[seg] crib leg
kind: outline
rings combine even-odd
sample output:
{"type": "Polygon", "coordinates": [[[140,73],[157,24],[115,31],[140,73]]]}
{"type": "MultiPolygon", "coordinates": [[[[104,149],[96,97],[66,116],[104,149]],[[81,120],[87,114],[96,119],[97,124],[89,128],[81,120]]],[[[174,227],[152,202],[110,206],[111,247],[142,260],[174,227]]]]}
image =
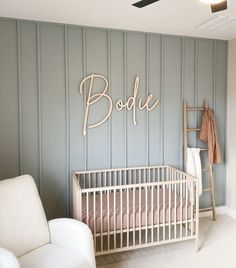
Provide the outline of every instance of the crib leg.
{"type": "Polygon", "coordinates": [[[199,239],[199,233],[198,220],[197,222],[196,235],[196,252],[199,252],[200,248],[199,239]]]}
{"type": "Polygon", "coordinates": [[[199,246],[199,238],[197,236],[196,241],[196,252],[198,253],[200,249],[199,246]]]}

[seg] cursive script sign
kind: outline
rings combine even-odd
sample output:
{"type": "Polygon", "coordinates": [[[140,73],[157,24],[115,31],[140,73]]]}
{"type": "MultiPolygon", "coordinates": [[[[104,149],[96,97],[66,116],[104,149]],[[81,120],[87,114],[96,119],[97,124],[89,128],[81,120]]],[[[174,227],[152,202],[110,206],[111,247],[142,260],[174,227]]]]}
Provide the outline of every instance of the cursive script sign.
{"type": "MultiPolygon", "coordinates": [[[[80,84],[80,93],[83,94],[83,89],[86,89],[85,84],[88,83],[88,92],[86,102],[86,106],[84,119],[83,130],[84,137],[87,133],[87,129],[97,127],[104,123],[110,116],[112,112],[113,106],[113,102],[107,91],[108,91],[109,85],[108,80],[104,76],[96,74],[91,74],[83,79],[80,84]],[[102,99],[107,100],[109,107],[107,112],[105,116],[99,122],[92,124],[88,125],[88,121],[90,109],[92,105],[100,101],[102,99]],[[105,83],[104,89],[99,93],[93,94],[93,85],[95,79],[102,79],[105,83]]],[[[130,111],[132,110],[133,116],[133,124],[137,125],[136,114],[137,109],[142,110],[146,109],[147,111],[151,111],[159,104],[159,100],[153,100],[154,96],[153,94],[148,94],[146,101],[141,98],[138,99],[139,84],[140,82],[139,75],[135,79],[133,90],[133,96],[131,96],[125,101],[119,99],[115,104],[116,109],[119,111],[123,110],[125,108],[130,111]]]]}

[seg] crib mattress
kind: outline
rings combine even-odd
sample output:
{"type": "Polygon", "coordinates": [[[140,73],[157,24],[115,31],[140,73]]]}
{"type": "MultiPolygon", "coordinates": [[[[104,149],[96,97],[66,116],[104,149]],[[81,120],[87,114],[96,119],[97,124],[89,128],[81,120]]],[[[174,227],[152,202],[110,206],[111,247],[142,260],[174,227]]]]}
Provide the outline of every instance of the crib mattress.
{"type": "Polygon", "coordinates": [[[146,191],[142,189],[140,194],[138,190],[130,190],[127,199],[127,191],[117,191],[114,197],[114,192],[108,193],[103,193],[102,196],[96,193],[95,198],[92,194],[87,197],[83,196],[82,201],[83,209],[82,220],[88,224],[92,232],[98,233],[124,229],[136,228],[141,227],[150,226],[158,224],[182,221],[193,218],[193,211],[191,201],[186,203],[186,199],[180,197],[179,195],[172,191],[159,189],[160,190],[154,189],[152,198],[151,188],[146,191]],[[122,196],[122,204],[121,201],[121,194],[122,196]]]}

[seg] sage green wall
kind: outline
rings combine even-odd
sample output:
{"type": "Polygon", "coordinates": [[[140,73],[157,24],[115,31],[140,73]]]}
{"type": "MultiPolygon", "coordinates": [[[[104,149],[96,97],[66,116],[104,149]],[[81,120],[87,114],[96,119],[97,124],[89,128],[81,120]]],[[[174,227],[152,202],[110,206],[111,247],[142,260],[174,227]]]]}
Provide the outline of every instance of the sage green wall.
{"type": "MultiPolygon", "coordinates": [[[[223,41],[171,36],[147,33],[112,30],[38,22],[19,21],[1,18],[0,23],[0,178],[4,179],[26,173],[31,174],[36,180],[47,214],[50,218],[69,215],[70,207],[70,184],[72,170],[131,166],[167,164],[182,168],[183,162],[183,151],[182,110],[184,97],[193,106],[201,106],[205,98],[215,110],[221,148],[224,156],[226,120],[227,67],[227,42],[223,41]],[[79,84],[83,77],[93,72],[106,76],[110,82],[110,94],[114,100],[131,96],[135,76],[140,75],[140,96],[145,96],[149,92],[153,92],[160,100],[160,105],[150,113],[143,111],[137,113],[138,126],[134,126],[131,121],[133,114],[124,110],[120,112],[113,111],[111,119],[98,128],[89,130],[87,137],[82,137],[82,128],[84,112],[84,97],[78,93],[79,84]]],[[[215,167],[217,205],[225,204],[225,164],[215,167]]],[[[106,103],[97,104],[96,114],[92,115],[95,121],[106,111],[106,103]]],[[[201,206],[207,206],[211,199],[205,193],[201,198],[201,206]]],[[[190,125],[200,123],[200,116],[190,115],[190,125]]],[[[190,138],[192,146],[200,145],[195,135],[190,138]]]]}

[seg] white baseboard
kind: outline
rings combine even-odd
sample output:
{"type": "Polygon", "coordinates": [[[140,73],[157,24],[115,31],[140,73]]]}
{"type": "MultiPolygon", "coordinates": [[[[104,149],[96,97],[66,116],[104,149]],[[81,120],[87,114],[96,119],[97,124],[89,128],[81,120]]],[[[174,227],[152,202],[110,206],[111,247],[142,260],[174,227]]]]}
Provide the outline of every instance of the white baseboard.
{"type": "MultiPolygon", "coordinates": [[[[226,206],[219,206],[221,207],[216,207],[216,214],[219,215],[227,215],[235,219],[236,219],[236,211],[226,206]]],[[[200,217],[209,217],[213,214],[212,213],[211,211],[206,211],[208,212],[204,212],[200,213],[200,217]]]]}

